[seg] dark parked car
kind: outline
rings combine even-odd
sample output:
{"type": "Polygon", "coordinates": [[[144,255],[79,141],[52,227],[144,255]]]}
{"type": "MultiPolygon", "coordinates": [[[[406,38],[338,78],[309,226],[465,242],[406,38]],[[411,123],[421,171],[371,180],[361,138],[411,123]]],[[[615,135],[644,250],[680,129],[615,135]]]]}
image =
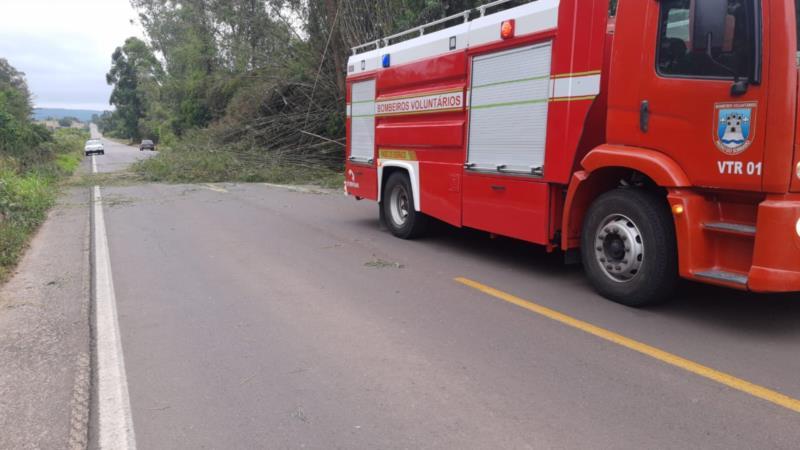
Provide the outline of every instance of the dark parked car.
{"type": "Polygon", "coordinates": [[[140,151],[148,150],[155,151],[155,145],[153,141],[151,140],[142,140],[141,144],[140,145],[140,151]]]}

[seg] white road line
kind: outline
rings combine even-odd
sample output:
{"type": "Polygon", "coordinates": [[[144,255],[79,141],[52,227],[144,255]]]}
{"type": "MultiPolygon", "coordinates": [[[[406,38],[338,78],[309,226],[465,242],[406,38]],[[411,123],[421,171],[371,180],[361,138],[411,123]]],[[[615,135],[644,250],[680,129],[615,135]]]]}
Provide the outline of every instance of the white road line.
{"type": "Polygon", "coordinates": [[[134,450],[136,446],[123,354],[110,261],[100,188],[95,185],[93,195],[94,296],[97,371],[99,448],[106,449],[134,450]]]}
{"type": "Polygon", "coordinates": [[[92,166],[92,173],[97,173],[97,171],[96,156],[94,155],[91,156],[92,166]]]}

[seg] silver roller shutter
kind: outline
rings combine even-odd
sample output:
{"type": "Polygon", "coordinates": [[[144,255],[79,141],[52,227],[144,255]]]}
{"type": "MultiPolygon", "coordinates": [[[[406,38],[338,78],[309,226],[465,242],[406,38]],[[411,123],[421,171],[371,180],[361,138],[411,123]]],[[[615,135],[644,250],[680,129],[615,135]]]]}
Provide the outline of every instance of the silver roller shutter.
{"type": "Polygon", "coordinates": [[[351,116],[351,150],[350,157],[355,160],[362,161],[369,161],[374,159],[375,133],[375,79],[352,84],[351,101],[352,101],[351,116]]]}
{"type": "Polygon", "coordinates": [[[468,162],[473,169],[495,171],[502,166],[502,171],[531,173],[539,171],[543,167],[546,138],[551,68],[551,54],[552,46],[550,42],[474,57],[472,65],[472,83],[471,88],[468,162]]]}

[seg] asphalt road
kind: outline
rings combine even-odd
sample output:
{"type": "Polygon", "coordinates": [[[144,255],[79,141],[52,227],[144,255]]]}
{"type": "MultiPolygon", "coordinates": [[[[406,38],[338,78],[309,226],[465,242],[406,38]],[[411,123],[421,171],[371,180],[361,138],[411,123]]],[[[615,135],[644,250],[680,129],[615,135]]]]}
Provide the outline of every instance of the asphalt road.
{"type": "MultiPolygon", "coordinates": [[[[263,185],[142,185],[103,188],[104,211],[133,423],[139,448],[709,448],[796,448],[800,439],[800,413],[597,337],[458,283],[456,277],[465,277],[681,357],[794,398],[800,398],[800,298],[755,296],[703,286],[686,285],[673,303],[649,310],[632,310],[603,300],[592,292],[579,267],[562,266],[559,258],[534,246],[443,227],[428,238],[412,242],[397,240],[379,227],[376,204],[348,199],[339,193],[300,192],[263,185]]],[[[97,158],[98,170],[114,170],[117,158],[107,146],[107,156],[97,158]]]]}
{"type": "Polygon", "coordinates": [[[95,155],[96,161],[97,173],[106,173],[118,171],[126,169],[130,164],[138,160],[154,156],[158,152],[146,151],[141,151],[136,147],[129,146],[103,137],[99,132],[95,124],[91,124],[91,134],[92,138],[99,138],[103,141],[105,155],[95,155]]]}

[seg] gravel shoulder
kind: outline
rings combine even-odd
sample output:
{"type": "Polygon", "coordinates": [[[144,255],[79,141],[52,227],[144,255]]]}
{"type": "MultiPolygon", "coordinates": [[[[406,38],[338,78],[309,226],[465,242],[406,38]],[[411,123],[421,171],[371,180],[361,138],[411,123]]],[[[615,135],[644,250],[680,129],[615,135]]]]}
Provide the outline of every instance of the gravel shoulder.
{"type": "Polygon", "coordinates": [[[64,192],[45,223],[35,237],[11,280],[0,289],[0,428],[0,448],[78,449],[86,446],[90,394],[90,292],[89,243],[90,221],[87,189],[72,188],[64,192]]]}

